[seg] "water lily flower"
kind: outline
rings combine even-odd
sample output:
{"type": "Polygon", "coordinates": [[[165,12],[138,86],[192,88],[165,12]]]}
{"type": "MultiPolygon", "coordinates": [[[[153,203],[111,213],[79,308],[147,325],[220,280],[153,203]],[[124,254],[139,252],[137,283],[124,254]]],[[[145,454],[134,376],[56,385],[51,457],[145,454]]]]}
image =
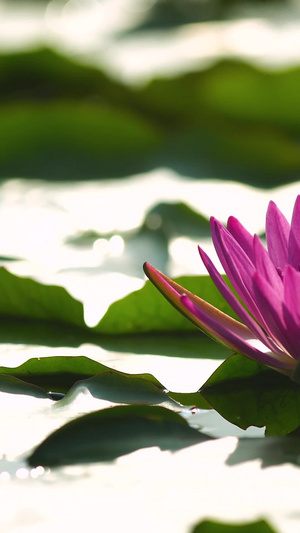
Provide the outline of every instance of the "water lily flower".
{"type": "Polygon", "coordinates": [[[203,249],[199,248],[201,258],[214,284],[241,321],[235,320],[199,297],[191,293],[147,263],[144,266],[145,273],[153,283],[172,304],[204,332],[218,341],[238,352],[298,380],[300,372],[297,363],[300,358],[300,195],[295,202],[291,225],[273,201],[269,203],[266,218],[266,249],[257,235],[252,236],[237,219],[231,216],[226,227],[213,217],[210,220],[213,243],[220,261],[229,280],[239,299],[227,284],[203,249]]]}

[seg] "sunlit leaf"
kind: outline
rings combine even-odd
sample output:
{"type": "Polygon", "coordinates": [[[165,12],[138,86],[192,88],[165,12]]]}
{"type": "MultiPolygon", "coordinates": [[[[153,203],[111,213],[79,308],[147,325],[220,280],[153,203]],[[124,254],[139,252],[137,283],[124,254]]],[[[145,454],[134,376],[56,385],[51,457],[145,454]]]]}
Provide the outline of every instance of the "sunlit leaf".
{"type": "MultiPolygon", "coordinates": [[[[76,357],[62,356],[57,357],[47,357],[30,359],[18,367],[14,368],[4,367],[0,367],[0,374],[14,376],[19,379],[38,386],[42,388],[46,391],[56,391],[66,393],[76,382],[88,379],[100,373],[106,372],[113,370],[102,364],[83,356],[76,357]]],[[[163,390],[164,386],[150,374],[138,374],[134,377],[141,377],[155,385],[158,389],[163,390]]],[[[121,377],[126,375],[120,372],[118,372],[121,377]]]]}
{"type": "MultiPolygon", "coordinates": [[[[93,330],[103,334],[126,334],[142,332],[144,333],[151,332],[186,331],[195,331],[195,327],[179,313],[174,310],[167,301],[163,299],[160,293],[154,288],[150,282],[146,282],[143,288],[112,304],[107,312],[100,322],[93,330]]],[[[201,294],[201,298],[207,301],[227,314],[234,315],[232,310],[222,297],[211,280],[209,276],[185,276],[175,280],[181,285],[195,294],[201,294]]]]}
{"type": "Polygon", "coordinates": [[[201,392],[206,400],[227,420],[243,429],[253,426],[261,427],[266,426],[266,435],[284,435],[290,433],[300,426],[300,389],[298,385],[285,376],[269,369],[239,354],[234,354],[227,359],[214,373],[202,387],[201,392]]]}
{"type": "Polygon", "coordinates": [[[20,383],[19,387],[23,387],[24,393],[27,385],[30,394],[30,387],[40,390],[42,396],[48,397],[44,391],[50,392],[68,393],[65,400],[67,403],[74,393],[81,388],[86,388],[94,397],[108,400],[115,403],[140,403],[163,404],[174,409],[183,410],[182,406],[189,407],[196,407],[210,410],[210,406],[200,393],[187,393],[167,392],[164,386],[152,374],[130,374],[114,370],[102,364],[83,356],[75,357],[61,356],[59,357],[47,357],[30,359],[18,367],[14,368],[6,367],[0,367],[0,390],[1,388],[1,376],[4,383],[20,383]]]}
{"type": "MultiPolygon", "coordinates": [[[[0,267],[0,282],[2,289],[0,296],[0,313],[2,324],[0,331],[0,341],[5,342],[36,344],[55,346],[77,346],[85,342],[99,344],[107,349],[128,352],[162,354],[179,356],[223,358],[230,354],[230,350],[219,345],[199,332],[167,303],[149,282],[141,289],[114,303],[111,306],[95,328],[88,328],[83,319],[83,304],[76,300],[62,287],[44,285],[31,279],[16,276],[0,267]]],[[[194,292],[201,293],[202,297],[231,315],[232,311],[222,298],[208,276],[179,278],[179,282],[194,292]]]]}
{"type": "Polygon", "coordinates": [[[142,405],[120,406],[101,410],[73,420],[53,433],[42,443],[37,448],[28,459],[30,466],[55,466],[94,461],[110,461],[122,455],[130,453],[141,448],[158,446],[163,450],[177,450],[209,439],[192,428],[177,414],[165,408],[142,405]]]}
{"type": "Polygon", "coordinates": [[[0,316],[8,319],[29,320],[42,322],[45,321],[57,324],[65,323],[80,328],[84,327],[83,311],[83,307],[81,303],[70,296],[68,292],[62,287],[45,285],[28,278],[19,277],[12,274],[4,268],[0,266],[0,283],[1,287],[0,296],[0,316]]]}

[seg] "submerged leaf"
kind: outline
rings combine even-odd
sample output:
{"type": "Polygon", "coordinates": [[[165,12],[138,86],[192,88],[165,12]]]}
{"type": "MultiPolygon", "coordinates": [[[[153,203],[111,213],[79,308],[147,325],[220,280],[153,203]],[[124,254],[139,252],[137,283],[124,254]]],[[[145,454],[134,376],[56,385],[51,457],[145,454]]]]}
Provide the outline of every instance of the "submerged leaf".
{"type": "Polygon", "coordinates": [[[179,415],[165,408],[142,405],[134,406],[119,406],[91,413],[68,423],[53,433],[42,442],[28,459],[30,466],[56,466],[96,461],[109,461],[142,448],[157,446],[164,450],[177,450],[210,439],[190,427],[179,415]]]}
{"type": "Polygon", "coordinates": [[[93,397],[106,400],[118,404],[140,404],[161,405],[178,411],[182,410],[182,406],[177,402],[168,396],[160,384],[158,386],[144,377],[126,374],[109,369],[88,379],[76,382],[68,392],[63,400],[64,404],[72,401],[73,395],[83,390],[87,390],[93,397]]]}

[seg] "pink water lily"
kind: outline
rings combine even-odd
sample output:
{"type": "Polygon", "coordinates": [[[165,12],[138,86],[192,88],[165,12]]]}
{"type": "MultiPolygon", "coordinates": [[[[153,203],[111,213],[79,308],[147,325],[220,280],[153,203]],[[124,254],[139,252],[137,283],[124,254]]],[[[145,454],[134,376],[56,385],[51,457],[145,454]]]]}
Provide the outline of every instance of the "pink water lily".
{"type": "Polygon", "coordinates": [[[266,232],[267,250],[257,235],[252,236],[235,217],[230,217],[226,227],[213,217],[210,220],[213,243],[221,263],[233,287],[243,304],[239,300],[227,284],[205,252],[199,247],[200,256],[211,278],[221,294],[242,322],[240,322],[225,314],[199,297],[191,293],[147,263],[144,266],[145,273],[154,284],[171,303],[205,333],[237,352],[286,374],[295,379],[295,372],[300,355],[300,195],[295,202],[291,225],[286,219],[273,201],[269,203],[266,219],[266,232]]]}

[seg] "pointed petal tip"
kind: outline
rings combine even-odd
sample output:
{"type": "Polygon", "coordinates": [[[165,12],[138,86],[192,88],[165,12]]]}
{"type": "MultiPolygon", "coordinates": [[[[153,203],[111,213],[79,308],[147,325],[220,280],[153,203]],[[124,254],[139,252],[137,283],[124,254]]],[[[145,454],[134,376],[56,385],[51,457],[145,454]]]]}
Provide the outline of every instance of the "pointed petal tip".
{"type": "Polygon", "coordinates": [[[144,262],[143,267],[144,272],[149,279],[152,279],[152,276],[159,274],[159,271],[148,262],[144,262]]]}
{"type": "Polygon", "coordinates": [[[159,271],[149,263],[147,262],[146,261],[143,265],[143,269],[145,274],[152,283],[157,286],[159,282],[163,283],[163,277],[160,271],[159,271]]]}
{"type": "Polygon", "coordinates": [[[198,245],[198,251],[200,256],[202,260],[203,262],[205,258],[208,257],[206,253],[201,247],[202,246],[198,245]]]}

